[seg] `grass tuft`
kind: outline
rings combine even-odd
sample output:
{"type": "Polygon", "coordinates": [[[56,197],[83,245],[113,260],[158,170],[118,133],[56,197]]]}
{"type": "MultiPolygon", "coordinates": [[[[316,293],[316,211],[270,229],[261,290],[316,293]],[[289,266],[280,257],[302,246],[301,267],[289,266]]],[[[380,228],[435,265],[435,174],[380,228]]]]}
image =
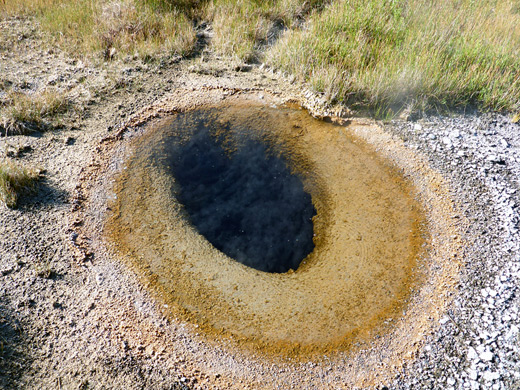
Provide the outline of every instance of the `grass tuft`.
{"type": "Polygon", "coordinates": [[[40,177],[39,171],[27,168],[9,159],[6,159],[0,162],[0,201],[10,208],[16,208],[20,194],[34,192],[36,184],[40,177]]]}
{"type": "Polygon", "coordinates": [[[137,55],[145,58],[169,55],[187,55],[194,49],[196,42],[195,30],[192,22],[185,11],[198,2],[155,0],[115,0],[111,1],[95,0],[4,0],[0,4],[0,14],[9,15],[26,14],[35,16],[41,22],[41,26],[52,35],[57,43],[74,55],[88,55],[95,53],[107,60],[112,59],[119,55],[137,55]]]}
{"type": "Polygon", "coordinates": [[[66,112],[70,105],[67,95],[54,89],[49,89],[38,93],[30,94],[9,90],[5,98],[2,103],[3,107],[0,107],[0,128],[4,127],[6,134],[27,134],[36,131],[44,130],[50,126],[51,122],[55,120],[57,116],[66,112]]]}
{"type": "Polygon", "coordinates": [[[187,55],[192,51],[196,42],[195,32],[192,24],[185,15],[173,7],[168,7],[150,1],[136,4],[131,1],[120,2],[116,1],[104,6],[102,10],[100,39],[105,57],[107,52],[114,50],[129,54],[137,54],[142,58],[164,55],[187,55]]]}

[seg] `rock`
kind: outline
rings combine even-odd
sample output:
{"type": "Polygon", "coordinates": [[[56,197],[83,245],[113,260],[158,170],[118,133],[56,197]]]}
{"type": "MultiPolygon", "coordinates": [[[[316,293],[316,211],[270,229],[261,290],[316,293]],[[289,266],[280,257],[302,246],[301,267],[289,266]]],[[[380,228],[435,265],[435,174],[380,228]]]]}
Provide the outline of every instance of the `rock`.
{"type": "Polygon", "coordinates": [[[460,131],[456,129],[454,130],[453,131],[449,133],[449,137],[453,139],[460,138],[460,131]]]}
{"type": "Polygon", "coordinates": [[[448,137],[443,137],[441,140],[444,145],[448,148],[451,148],[452,146],[452,142],[450,138],[448,137]]]}
{"type": "Polygon", "coordinates": [[[505,164],[504,158],[503,160],[500,156],[499,156],[495,154],[489,154],[486,158],[487,161],[494,163],[501,164],[505,164]]]}
{"type": "Polygon", "coordinates": [[[468,350],[467,356],[467,360],[472,361],[478,359],[478,355],[474,348],[470,347],[468,350]]]}
{"type": "Polygon", "coordinates": [[[486,371],[483,374],[484,381],[491,382],[500,378],[500,374],[496,372],[486,371]]]}
{"type": "Polygon", "coordinates": [[[252,65],[244,64],[240,64],[242,65],[238,65],[233,69],[237,72],[250,72],[252,69],[252,65]]]}
{"type": "Polygon", "coordinates": [[[492,360],[494,356],[492,352],[488,350],[486,350],[479,355],[479,356],[482,361],[488,361],[488,362],[492,360]]]}

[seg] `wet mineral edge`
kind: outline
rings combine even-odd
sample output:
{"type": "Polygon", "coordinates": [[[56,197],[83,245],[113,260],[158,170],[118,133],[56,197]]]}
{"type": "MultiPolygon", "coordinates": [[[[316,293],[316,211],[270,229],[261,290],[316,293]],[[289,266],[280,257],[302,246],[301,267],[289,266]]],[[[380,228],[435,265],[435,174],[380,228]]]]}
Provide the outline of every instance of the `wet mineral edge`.
{"type": "MultiPolygon", "coordinates": [[[[420,285],[423,276],[417,269],[427,237],[423,211],[415,196],[413,187],[396,168],[387,163],[365,144],[348,133],[345,128],[316,120],[302,110],[286,107],[269,107],[258,103],[246,102],[201,108],[179,114],[152,126],[133,143],[133,152],[115,184],[116,197],[105,231],[106,238],[146,281],[148,285],[168,307],[171,315],[198,324],[210,339],[224,335],[242,346],[277,355],[299,357],[347,349],[355,342],[364,340],[382,331],[385,320],[399,316],[405,307],[414,286],[420,285]],[[231,258],[218,249],[202,234],[186,204],[197,199],[187,199],[183,188],[181,176],[191,167],[209,159],[213,149],[203,143],[198,143],[199,160],[180,163],[188,145],[193,144],[201,128],[206,129],[207,142],[218,142],[226,153],[215,157],[217,161],[242,153],[253,145],[269,157],[263,160],[276,165],[281,161],[290,173],[284,178],[296,177],[312,200],[312,211],[298,215],[299,203],[293,212],[274,207],[268,223],[282,223],[282,230],[302,230],[299,219],[312,219],[313,245],[301,250],[291,242],[302,261],[272,273],[249,267],[246,260],[231,258]],[[298,216],[287,219],[287,213],[298,216]]],[[[197,218],[210,223],[217,206],[213,205],[197,218]]],[[[261,240],[271,240],[269,226],[260,223],[261,240]]],[[[263,262],[262,256],[277,258],[267,251],[260,253],[256,250],[255,262],[263,262]]],[[[245,167],[230,183],[251,174],[245,167]]],[[[309,242],[308,224],[302,240],[309,242]]],[[[233,212],[233,203],[229,204],[226,216],[233,212]]],[[[245,165],[248,160],[246,152],[240,165],[245,165]]],[[[211,197],[198,199],[202,202],[211,202],[211,197]]]]}

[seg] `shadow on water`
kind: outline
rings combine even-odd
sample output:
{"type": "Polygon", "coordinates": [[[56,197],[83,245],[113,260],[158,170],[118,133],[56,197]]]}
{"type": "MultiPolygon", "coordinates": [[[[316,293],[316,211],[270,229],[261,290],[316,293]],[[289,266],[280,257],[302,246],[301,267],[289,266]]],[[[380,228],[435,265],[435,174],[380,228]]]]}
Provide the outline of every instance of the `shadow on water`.
{"type": "MultiPolygon", "coordinates": [[[[250,267],[263,271],[281,273],[297,269],[300,263],[314,248],[312,219],[316,212],[309,194],[304,191],[303,183],[298,176],[292,174],[283,158],[272,151],[261,141],[248,138],[247,132],[233,133],[231,142],[227,131],[217,136],[213,133],[212,124],[200,111],[194,134],[185,142],[172,142],[168,144],[168,163],[179,187],[176,195],[185,208],[194,226],[215,247],[230,257],[250,267]]],[[[176,123],[181,125],[183,118],[178,118],[176,123]]]]}

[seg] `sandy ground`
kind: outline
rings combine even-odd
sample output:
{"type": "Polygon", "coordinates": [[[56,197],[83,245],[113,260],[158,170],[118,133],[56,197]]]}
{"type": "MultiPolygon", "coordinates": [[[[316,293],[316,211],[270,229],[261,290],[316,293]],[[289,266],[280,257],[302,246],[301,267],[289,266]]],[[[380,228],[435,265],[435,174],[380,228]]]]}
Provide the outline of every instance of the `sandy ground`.
{"type": "Polygon", "coordinates": [[[127,144],[142,133],[141,124],[176,111],[182,100],[203,101],[215,93],[220,100],[240,93],[270,96],[278,102],[297,101],[319,116],[331,117],[341,111],[324,108],[320,98],[263,67],[241,68],[231,61],[208,56],[151,66],[132,59],[102,65],[73,60],[57,49],[42,48],[42,37],[33,24],[19,19],[0,22],[1,37],[12,44],[0,46],[0,76],[15,88],[35,92],[49,85],[67,91],[76,104],[58,129],[28,136],[9,136],[0,138],[0,151],[24,150],[17,158],[22,162],[46,170],[37,195],[23,198],[18,209],[0,208],[0,386],[5,388],[52,389],[321,388],[486,388],[511,389],[519,387],[518,325],[516,287],[519,277],[518,264],[516,193],[518,182],[518,129],[504,117],[475,115],[453,118],[425,118],[415,123],[398,121],[381,125],[364,121],[353,131],[397,166],[420,189],[430,220],[436,222],[430,251],[438,258],[427,272],[437,277],[417,294],[417,302],[428,303],[429,312],[419,311],[426,306],[411,306],[407,313],[390,325],[389,338],[357,351],[303,362],[274,361],[236,348],[223,338],[213,342],[197,332],[197,326],[165,314],[164,303],[148,290],[147,282],[107,250],[98,234],[107,211],[106,195],[115,171],[122,170],[127,144]],[[402,335],[401,342],[390,343],[394,335],[402,335]]]}

